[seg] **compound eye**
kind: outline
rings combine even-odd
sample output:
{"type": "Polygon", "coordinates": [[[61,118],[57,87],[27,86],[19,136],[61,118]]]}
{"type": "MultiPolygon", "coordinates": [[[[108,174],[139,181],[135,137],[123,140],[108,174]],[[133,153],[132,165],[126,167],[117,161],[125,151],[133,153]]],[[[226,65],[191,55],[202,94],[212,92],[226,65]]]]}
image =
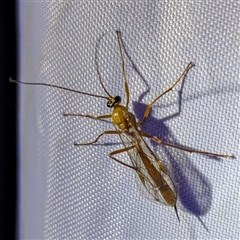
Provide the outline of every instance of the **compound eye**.
{"type": "Polygon", "coordinates": [[[116,96],[116,97],[109,99],[107,103],[107,107],[111,108],[115,106],[115,105],[120,103],[121,101],[121,97],[120,96],[116,96]]]}
{"type": "Polygon", "coordinates": [[[119,103],[121,103],[121,97],[120,96],[116,96],[114,99],[114,101],[115,99],[114,104],[119,103]]]}

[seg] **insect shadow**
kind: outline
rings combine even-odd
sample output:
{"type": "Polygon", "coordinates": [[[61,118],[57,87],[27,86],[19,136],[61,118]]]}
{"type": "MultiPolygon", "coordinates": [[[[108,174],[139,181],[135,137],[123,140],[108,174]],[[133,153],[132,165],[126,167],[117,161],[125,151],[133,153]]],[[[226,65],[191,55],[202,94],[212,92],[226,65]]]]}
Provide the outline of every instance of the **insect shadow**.
{"type": "MultiPolygon", "coordinates": [[[[209,210],[212,197],[212,188],[210,183],[207,179],[193,164],[187,154],[180,150],[171,149],[170,147],[160,146],[156,144],[153,140],[149,140],[151,144],[154,149],[161,147],[165,153],[170,164],[172,169],[172,176],[175,182],[179,185],[178,188],[179,199],[186,210],[197,216],[205,215],[209,210]]],[[[152,116],[152,111],[143,126],[142,125],[142,130],[146,131],[148,134],[156,136],[165,142],[170,142],[177,145],[182,146],[178,143],[171,130],[167,127],[166,122],[175,117],[180,116],[180,111],[172,115],[159,120],[152,116]]],[[[133,110],[137,119],[141,119],[147,106],[139,101],[133,101],[133,110]]],[[[181,100],[178,104],[181,105],[181,100]]]]}
{"type": "MultiPolygon", "coordinates": [[[[170,164],[171,174],[170,174],[176,184],[178,191],[178,200],[181,204],[180,208],[184,211],[189,212],[196,216],[206,230],[209,231],[201,219],[200,216],[204,215],[210,210],[212,197],[212,188],[211,184],[208,180],[194,165],[191,160],[184,151],[178,150],[173,149],[169,147],[161,146],[157,145],[154,141],[150,140],[150,143],[154,149],[161,148],[167,157],[159,160],[167,161],[168,164],[170,164]]],[[[146,131],[151,135],[155,135],[160,139],[166,142],[170,142],[177,145],[182,146],[178,142],[174,136],[172,132],[166,124],[166,122],[175,117],[179,116],[181,111],[181,105],[182,97],[181,99],[182,89],[178,92],[179,98],[179,110],[175,113],[170,116],[160,119],[156,119],[152,114],[154,110],[153,109],[148,118],[142,127],[142,130],[146,131]]],[[[145,94],[145,93],[139,97],[138,101],[133,101],[133,110],[137,119],[141,119],[147,106],[141,102],[142,98],[145,94]]],[[[217,157],[210,157],[213,158],[217,157]]]]}
{"type": "MultiPolygon", "coordinates": [[[[209,211],[212,197],[212,189],[211,185],[205,177],[193,165],[185,152],[179,151],[179,155],[175,154],[177,150],[162,146],[163,149],[172,168],[172,178],[177,182],[179,182],[178,193],[178,197],[184,209],[196,215],[206,229],[204,224],[199,217],[209,211]]],[[[192,65],[190,62],[188,66],[180,77],[173,86],[157,97],[152,103],[147,106],[141,102],[143,98],[147,93],[149,89],[140,96],[137,101],[132,103],[134,112],[137,119],[143,119],[138,126],[142,125],[141,127],[142,131],[135,130],[143,136],[148,137],[154,140],[154,136],[163,141],[162,144],[169,145],[166,143],[171,143],[180,146],[169,128],[167,127],[166,122],[171,119],[180,115],[181,111],[182,97],[182,91],[185,77],[183,77],[180,91],[178,92],[179,96],[178,111],[170,116],[163,118],[165,119],[158,120],[153,117],[152,112],[145,111],[147,107],[149,111],[151,107],[161,96],[170,91],[179,82],[192,65]],[[145,118],[141,117],[146,114],[145,118]]],[[[120,104],[120,96],[112,97],[105,88],[101,79],[97,62],[97,58],[95,58],[100,82],[103,88],[109,97],[97,95],[46,83],[32,83],[17,81],[10,78],[9,81],[12,82],[21,83],[29,85],[39,85],[53,87],[95,97],[103,98],[108,100],[108,107],[114,107],[114,104],[120,104]]],[[[124,61],[120,41],[121,41],[124,51],[136,72],[138,73],[142,80],[146,83],[143,76],[140,73],[129,56],[126,50],[121,38],[119,38],[119,31],[116,30],[122,62],[122,71],[124,76],[126,96],[127,100],[126,107],[121,106],[121,109],[128,109],[127,108],[129,100],[128,87],[128,83],[126,79],[126,74],[124,66],[124,61]]],[[[147,155],[143,154],[140,144],[136,141],[135,145],[130,146],[116,151],[109,154],[112,159],[123,164],[124,165],[135,170],[142,170],[143,168],[138,168],[124,163],[113,157],[112,156],[123,152],[132,150],[134,148],[138,150],[138,154],[142,154],[142,160],[147,160],[147,155]]],[[[70,113],[64,113],[63,116],[80,116],[100,120],[103,118],[111,118],[111,115],[104,115],[96,117],[89,115],[70,113]]],[[[77,146],[86,145],[91,145],[97,142],[100,137],[105,134],[120,134],[120,130],[116,131],[105,131],[97,137],[95,141],[87,143],[73,143],[77,146]]],[[[155,185],[154,192],[164,186],[168,186],[172,193],[173,192],[167,184],[172,181],[170,177],[168,179],[168,183],[161,175],[161,183],[155,185]]],[[[148,181],[145,174],[137,175],[144,185],[146,180],[148,181]]],[[[202,152],[202,153],[225,157],[232,157],[232,155],[225,155],[207,152],[202,152]]],[[[175,205],[172,205],[175,209],[178,219],[179,219],[176,206],[176,192],[172,194],[175,205]]],[[[149,163],[150,168],[154,176],[159,172],[156,168],[152,168],[152,164],[149,163]]],[[[167,171],[162,164],[159,168],[166,176],[168,175],[167,171]]],[[[148,152],[149,156],[154,156],[154,160],[158,165],[157,160],[150,150],[148,152]]],[[[157,146],[154,141],[150,141],[153,147],[157,146]]],[[[125,110],[124,113],[128,116],[132,116],[125,110]]],[[[115,127],[119,125],[117,121],[115,123],[115,127]]],[[[133,136],[128,133],[127,137],[133,136]]],[[[129,131],[125,127],[123,130],[129,131]]],[[[118,110],[114,109],[119,115],[118,110]]],[[[167,194],[165,199],[168,199],[167,194]]],[[[138,171],[139,174],[142,172],[138,171]]]]}
{"type": "MultiPolygon", "coordinates": [[[[172,169],[172,177],[177,186],[179,199],[184,210],[189,212],[196,216],[207,231],[208,231],[200,216],[204,215],[210,210],[212,197],[212,188],[211,184],[208,180],[194,165],[189,157],[184,151],[173,149],[170,147],[160,146],[150,139],[150,143],[154,149],[158,148],[162,148],[172,169]]],[[[145,123],[141,127],[141,129],[150,135],[155,136],[165,142],[168,142],[176,145],[181,146],[178,142],[174,135],[167,125],[166,122],[181,115],[182,95],[185,77],[184,77],[181,84],[181,88],[178,92],[178,111],[171,115],[161,119],[156,119],[153,115],[154,107],[151,111],[145,123]]],[[[126,50],[125,45],[122,40],[123,50],[131,64],[131,66],[144,82],[148,89],[138,97],[138,100],[132,102],[132,107],[136,117],[139,121],[142,119],[147,106],[146,104],[142,103],[142,100],[150,90],[147,82],[134,63],[126,50]]],[[[213,156],[205,156],[212,159],[220,160],[220,158],[213,156]]],[[[155,107],[163,108],[167,106],[162,106],[157,103],[155,107]]]]}

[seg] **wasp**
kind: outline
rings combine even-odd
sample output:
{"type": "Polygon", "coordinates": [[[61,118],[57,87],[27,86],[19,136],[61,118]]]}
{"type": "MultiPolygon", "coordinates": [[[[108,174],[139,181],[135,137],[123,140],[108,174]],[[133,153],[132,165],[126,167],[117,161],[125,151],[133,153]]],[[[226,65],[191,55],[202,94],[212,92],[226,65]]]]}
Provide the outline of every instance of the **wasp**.
{"type": "Polygon", "coordinates": [[[133,114],[128,110],[130,99],[130,92],[126,74],[124,57],[122,48],[123,49],[119,31],[116,31],[118,45],[120,54],[122,71],[126,97],[126,105],[121,105],[121,96],[112,96],[105,87],[101,78],[97,57],[97,49],[99,42],[99,40],[96,45],[95,58],[96,69],[100,83],[107,96],[103,96],[76,90],[46,83],[37,83],[18,81],[11,78],[8,80],[11,82],[20,83],[30,85],[46,86],[60,89],[97,98],[102,98],[107,100],[107,107],[112,109],[112,113],[105,115],[97,116],[75,113],[64,113],[63,116],[79,116],[98,120],[107,119],[111,119],[115,129],[102,132],[93,142],[83,143],[74,142],[75,146],[91,145],[95,143],[104,135],[115,134],[119,136],[124,146],[124,148],[109,153],[109,157],[119,163],[135,171],[142,184],[153,199],[166,205],[173,207],[176,213],[178,220],[180,220],[177,208],[177,191],[168,171],[161,160],[157,157],[146,143],[144,138],[149,138],[153,140],[158,144],[179,149],[191,153],[197,153],[210,155],[218,157],[229,158],[233,158],[233,155],[221,154],[182,147],[169,143],[163,141],[155,136],[150,135],[146,132],[141,130],[141,127],[148,117],[152,106],[163,96],[173,90],[173,89],[183,78],[194,64],[191,61],[186,67],[178,79],[165,91],[158,96],[147,106],[142,120],[138,122],[133,114]],[[114,156],[118,154],[126,152],[130,158],[131,164],[128,164],[118,159],[114,156]]]}

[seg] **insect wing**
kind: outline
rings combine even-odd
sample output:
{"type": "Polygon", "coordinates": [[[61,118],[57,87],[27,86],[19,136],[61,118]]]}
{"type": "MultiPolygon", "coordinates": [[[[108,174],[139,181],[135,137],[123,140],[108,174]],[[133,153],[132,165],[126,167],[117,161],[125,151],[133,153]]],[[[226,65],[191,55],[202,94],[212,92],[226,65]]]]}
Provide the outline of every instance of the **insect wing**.
{"type": "Polygon", "coordinates": [[[170,205],[175,206],[177,197],[176,196],[176,191],[172,180],[168,174],[166,169],[163,165],[160,160],[158,160],[139,133],[139,131],[133,127],[131,127],[128,132],[124,131],[120,134],[119,134],[122,141],[125,147],[129,147],[135,145],[135,147],[127,151],[132,164],[136,169],[137,176],[138,176],[141,182],[144,186],[148,192],[153,198],[153,199],[162,203],[166,205],[170,205]],[[138,142],[138,144],[135,143],[138,142]]]}

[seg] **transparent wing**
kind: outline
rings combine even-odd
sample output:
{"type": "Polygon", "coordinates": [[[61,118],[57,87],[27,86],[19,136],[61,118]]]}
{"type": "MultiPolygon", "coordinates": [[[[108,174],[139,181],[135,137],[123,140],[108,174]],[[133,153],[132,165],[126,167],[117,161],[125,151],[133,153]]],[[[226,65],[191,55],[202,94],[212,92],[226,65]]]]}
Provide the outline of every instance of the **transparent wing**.
{"type": "Polygon", "coordinates": [[[161,162],[154,154],[148,146],[142,137],[139,133],[138,129],[135,128],[134,123],[128,130],[124,130],[121,134],[119,134],[122,141],[125,147],[127,147],[135,145],[136,146],[127,152],[132,163],[132,164],[136,169],[136,173],[142,183],[148,192],[155,200],[167,205],[175,206],[177,198],[176,192],[173,181],[168,174],[166,169],[161,162]]]}

